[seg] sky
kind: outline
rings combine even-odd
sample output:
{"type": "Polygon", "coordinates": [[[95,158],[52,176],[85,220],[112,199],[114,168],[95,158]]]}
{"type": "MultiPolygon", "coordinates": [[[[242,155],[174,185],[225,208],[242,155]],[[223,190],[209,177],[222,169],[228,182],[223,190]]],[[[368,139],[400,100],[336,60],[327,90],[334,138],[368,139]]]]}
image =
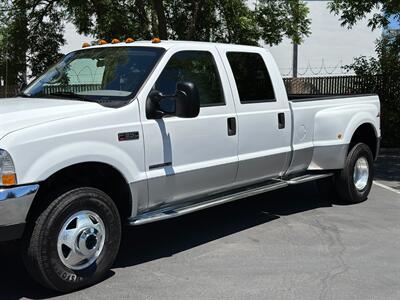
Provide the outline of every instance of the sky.
{"type": "Polygon", "coordinates": [[[390,29],[400,29],[400,22],[397,20],[396,20],[394,16],[390,18],[390,23],[388,27],[390,29]]]}
{"type": "MultiPolygon", "coordinates": [[[[375,55],[375,42],[382,34],[381,30],[372,31],[367,25],[367,20],[362,20],[350,30],[340,25],[339,17],[331,14],[327,8],[327,1],[306,1],[310,9],[310,17],[312,21],[311,29],[312,33],[310,37],[306,38],[303,44],[299,46],[299,74],[310,75],[320,75],[339,74],[344,72],[339,66],[350,64],[354,58],[362,55],[370,57],[375,55]]],[[[289,40],[285,39],[280,45],[272,47],[266,46],[274,56],[281,71],[282,75],[290,76],[292,61],[292,46],[289,40]]],[[[77,34],[75,28],[72,24],[68,23],[66,26],[65,36],[67,43],[62,49],[63,54],[82,47],[82,43],[86,41],[90,42],[93,38],[84,36],[77,34]]]]}
{"type": "MultiPolygon", "coordinates": [[[[299,46],[299,74],[306,71],[308,65],[312,66],[312,70],[308,69],[306,75],[315,75],[320,71],[323,60],[327,70],[323,69],[321,75],[326,75],[327,72],[342,73],[343,71],[339,68],[334,69],[335,66],[350,64],[354,58],[363,55],[368,57],[375,56],[375,42],[382,34],[381,30],[372,31],[367,25],[367,19],[361,21],[350,30],[340,25],[339,16],[332,15],[327,8],[327,1],[307,1],[310,9],[311,27],[311,33],[310,37],[306,38],[303,44],[299,46]]],[[[283,75],[287,74],[291,71],[292,59],[292,45],[287,39],[278,46],[268,47],[273,55],[283,75]]]]}

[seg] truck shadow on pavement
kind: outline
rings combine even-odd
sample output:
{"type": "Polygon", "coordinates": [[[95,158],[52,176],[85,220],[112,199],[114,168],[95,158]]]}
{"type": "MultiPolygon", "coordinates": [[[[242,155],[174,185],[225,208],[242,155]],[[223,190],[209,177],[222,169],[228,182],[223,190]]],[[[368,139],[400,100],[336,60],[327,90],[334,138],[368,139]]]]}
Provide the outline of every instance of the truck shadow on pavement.
{"type": "MultiPolygon", "coordinates": [[[[137,227],[128,227],[124,229],[123,238],[119,254],[112,271],[108,273],[108,278],[112,277],[119,268],[130,267],[161,258],[171,256],[178,253],[212,241],[265,223],[274,221],[280,217],[312,210],[321,207],[329,207],[333,204],[318,194],[313,183],[309,183],[252,197],[178,218],[137,227]]],[[[39,286],[31,279],[24,268],[16,245],[11,243],[0,244],[0,264],[2,268],[0,275],[0,299],[19,299],[25,297],[35,299],[49,298],[60,295],[39,286]]]]}
{"type": "Polygon", "coordinates": [[[375,180],[382,180],[392,182],[394,188],[400,189],[400,149],[394,149],[392,150],[387,150],[382,153],[378,158],[378,159],[375,163],[376,170],[375,171],[375,180]]]}

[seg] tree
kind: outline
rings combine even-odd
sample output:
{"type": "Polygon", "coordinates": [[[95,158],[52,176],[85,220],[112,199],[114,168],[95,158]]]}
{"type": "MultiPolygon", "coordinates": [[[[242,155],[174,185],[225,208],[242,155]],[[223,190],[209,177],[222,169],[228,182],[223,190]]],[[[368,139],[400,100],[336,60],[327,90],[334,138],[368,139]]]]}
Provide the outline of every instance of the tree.
{"type": "Polygon", "coordinates": [[[151,38],[190,40],[235,43],[257,45],[261,39],[266,43],[272,45],[280,43],[285,36],[298,43],[309,34],[308,8],[303,0],[259,0],[257,6],[251,10],[246,0],[131,0],[18,0],[13,1],[3,0],[7,6],[8,18],[3,45],[4,53],[9,53],[8,61],[12,61],[12,70],[10,70],[10,83],[25,82],[27,69],[31,70],[32,76],[36,76],[59,58],[60,47],[64,44],[64,21],[71,21],[76,25],[78,32],[90,35],[97,39],[105,39],[109,41],[115,38],[124,39],[128,37],[147,40],[151,38]]]}
{"type": "Polygon", "coordinates": [[[109,40],[115,37],[124,38],[130,36],[139,39],[146,39],[150,36],[157,36],[164,39],[196,40],[248,44],[253,45],[258,44],[260,39],[271,45],[278,44],[286,36],[300,43],[302,38],[309,35],[309,29],[308,9],[305,3],[299,0],[261,0],[255,9],[250,9],[245,0],[154,0],[150,1],[114,0],[90,0],[86,1],[72,0],[65,1],[69,18],[77,27],[80,33],[90,34],[98,38],[105,38],[109,40]]]}
{"type": "Polygon", "coordinates": [[[27,65],[26,59],[27,45],[26,41],[22,38],[27,36],[27,19],[25,5],[25,0],[17,0],[12,4],[5,1],[2,7],[5,23],[2,29],[2,40],[1,47],[3,67],[2,70],[3,76],[6,80],[6,85],[14,85],[25,81],[27,65]]]}
{"type": "Polygon", "coordinates": [[[340,16],[341,24],[350,28],[356,24],[359,20],[364,19],[367,15],[375,10],[379,10],[383,13],[374,13],[367,23],[373,29],[380,27],[386,27],[389,23],[389,17],[391,16],[400,21],[400,0],[383,0],[379,1],[375,0],[332,0],[329,4],[332,13],[340,16]]]}
{"type": "Polygon", "coordinates": [[[294,44],[301,44],[304,38],[311,34],[310,29],[311,21],[308,17],[309,9],[303,1],[293,0],[279,1],[261,0],[258,9],[256,10],[257,16],[257,21],[262,30],[261,33],[261,38],[270,45],[279,44],[285,36],[291,39],[294,44]]]}
{"type": "MultiPolygon", "coordinates": [[[[361,19],[366,17],[370,13],[377,9],[382,12],[376,13],[369,19],[368,24],[373,30],[379,27],[386,27],[389,23],[389,18],[393,18],[400,22],[400,0],[384,0],[380,1],[372,0],[361,1],[355,0],[332,0],[329,4],[332,13],[339,15],[342,25],[350,28],[354,25],[361,19]]],[[[376,43],[376,48],[377,58],[370,58],[362,57],[356,58],[354,63],[345,67],[349,70],[353,70],[360,75],[382,75],[396,77],[400,78],[400,72],[398,68],[400,61],[399,52],[400,54],[400,37],[395,34],[391,34],[387,33],[380,39],[376,43]]]]}
{"type": "Polygon", "coordinates": [[[48,67],[57,61],[63,56],[60,52],[61,46],[65,44],[64,33],[64,13],[58,3],[54,0],[44,1],[37,1],[29,0],[27,8],[27,13],[29,20],[27,28],[28,28],[27,40],[28,50],[27,52],[28,56],[27,60],[33,77],[37,76],[44,72],[48,67]]]}
{"type": "Polygon", "coordinates": [[[377,58],[368,58],[364,56],[356,58],[352,64],[345,66],[346,70],[353,70],[357,75],[364,76],[372,76],[381,75],[385,77],[389,77],[400,78],[400,70],[398,66],[400,65],[400,35],[392,34],[387,34],[377,41],[375,51],[376,49],[377,58]]]}
{"type": "MultiPolygon", "coordinates": [[[[364,56],[355,59],[353,63],[345,67],[348,70],[353,70],[357,75],[362,76],[364,82],[369,83],[368,92],[378,93],[381,101],[382,133],[384,137],[383,142],[383,146],[394,147],[400,147],[400,133],[398,129],[400,126],[400,107],[397,102],[400,97],[400,71],[398,67],[400,64],[400,34],[385,33],[376,43],[376,58],[368,58],[364,56]]],[[[329,4],[332,12],[339,15],[342,25],[350,28],[367,15],[376,9],[380,9],[382,13],[374,13],[367,23],[373,29],[380,27],[386,27],[389,23],[389,18],[393,18],[400,22],[400,1],[394,0],[372,1],[374,0],[360,1],[352,0],[348,1],[338,0],[334,0],[329,4]]]]}
{"type": "Polygon", "coordinates": [[[57,1],[25,0],[16,0],[11,2],[5,1],[2,7],[3,16],[5,21],[3,27],[0,27],[2,39],[0,45],[2,56],[2,64],[7,66],[7,76],[5,73],[5,67],[2,68],[4,74],[3,77],[7,77],[7,85],[16,85],[27,81],[27,72],[29,68],[32,78],[43,72],[46,68],[60,58],[59,49],[65,42],[63,35],[63,14],[57,5],[57,1]]]}

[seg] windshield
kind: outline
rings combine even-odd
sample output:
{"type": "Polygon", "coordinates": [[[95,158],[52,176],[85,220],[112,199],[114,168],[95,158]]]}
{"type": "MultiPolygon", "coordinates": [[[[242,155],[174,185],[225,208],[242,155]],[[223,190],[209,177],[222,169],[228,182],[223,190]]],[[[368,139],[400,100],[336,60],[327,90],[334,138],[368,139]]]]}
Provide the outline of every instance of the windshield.
{"type": "Polygon", "coordinates": [[[164,52],[165,50],[161,48],[139,47],[109,47],[105,48],[99,48],[89,49],[73,52],[67,55],[57,64],[51,68],[27,87],[21,95],[25,97],[56,98],[97,102],[106,106],[116,107],[123,106],[134,97],[164,52]]]}

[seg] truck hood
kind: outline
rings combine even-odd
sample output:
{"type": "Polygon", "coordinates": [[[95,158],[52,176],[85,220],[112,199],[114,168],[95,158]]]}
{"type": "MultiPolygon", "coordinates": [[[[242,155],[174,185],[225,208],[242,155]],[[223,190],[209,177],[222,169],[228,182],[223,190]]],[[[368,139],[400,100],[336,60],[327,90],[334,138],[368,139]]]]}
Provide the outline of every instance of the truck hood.
{"type": "Polygon", "coordinates": [[[6,99],[0,99],[0,139],[12,132],[36,125],[67,118],[98,112],[104,111],[106,108],[96,103],[92,103],[79,101],[54,99],[32,98],[10,98],[6,99]]]}

